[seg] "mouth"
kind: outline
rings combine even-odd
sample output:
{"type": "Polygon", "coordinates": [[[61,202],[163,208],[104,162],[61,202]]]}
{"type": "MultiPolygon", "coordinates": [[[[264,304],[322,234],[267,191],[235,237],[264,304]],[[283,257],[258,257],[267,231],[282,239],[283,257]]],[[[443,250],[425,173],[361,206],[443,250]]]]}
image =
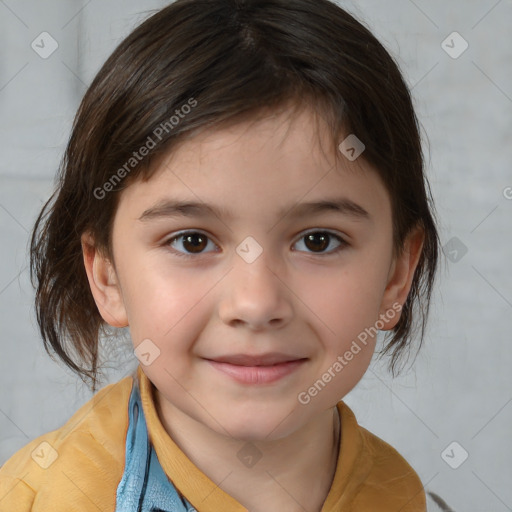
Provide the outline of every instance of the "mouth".
{"type": "Polygon", "coordinates": [[[269,384],[277,381],[291,374],[300,368],[308,359],[279,353],[268,353],[270,354],[256,355],[236,354],[220,357],[213,359],[206,359],[211,366],[240,383],[247,384],[269,384]]]}

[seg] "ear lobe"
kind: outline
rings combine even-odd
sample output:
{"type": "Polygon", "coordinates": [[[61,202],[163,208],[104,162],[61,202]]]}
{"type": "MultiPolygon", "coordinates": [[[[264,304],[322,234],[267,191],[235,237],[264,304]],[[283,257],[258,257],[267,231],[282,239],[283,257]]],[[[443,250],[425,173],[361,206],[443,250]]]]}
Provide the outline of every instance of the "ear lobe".
{"type": "Polygon", "coordinates": [[[114,327],[126,327],[128,323],[126,311],[123,300],[121,291],[113,264],[96,248],[93,237],[88,233],[84,233],[81,239],[84,264],[92,294],[102,318],[110,325],[114,327]]]}
{"type": "Polygon", "coordinates": [[[418,264],[422,251],[425,237],[423,228],[417,226],[408,236],[405,241],[401,253],[394,259],[388,278],[388,283],[384,292],[380,314],[380,319],[385,326],[380,330],[390,330],[394,328],[400,319],[402,307],[406,300],[412,285],[414,274],[418,264]]]}

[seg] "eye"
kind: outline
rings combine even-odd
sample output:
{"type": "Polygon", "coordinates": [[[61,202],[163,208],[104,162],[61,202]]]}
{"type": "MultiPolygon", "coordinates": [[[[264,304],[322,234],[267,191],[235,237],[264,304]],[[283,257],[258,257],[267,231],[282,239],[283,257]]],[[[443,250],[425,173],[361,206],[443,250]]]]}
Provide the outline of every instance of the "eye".
{"type": "Polygon", "coordinates": [[[181,233],[169,239],[165,244],[172,247],[177,255],[181,257],[191,257],[195,254],[202,254],[209,243],[215,247],[217,246],[203,233],[195,231],[181,233]],[[179,246],[181,246],[184,250],[183,252],[179,246]]]}
{"type": "MultiPolygon", "coordinates": [[[[212,248],[218,247],[205,234],[197,231],[188,231],[179,233],[166,241],[164,245],[172,247],[173,251],[178,257],[191,258],[195,255],[199,255],[209,251],[204,250],[209,246],[212,248]]],[[[333,254],[340,251],[349,245],[343,238],[331,232],[318,230],[307,233],[294,245],[300,244],[302,240],[308,252],[315,254],[333,254]],[[329,251],[325,250],[331,247],[329,251]]]]}
{"type": "Polygon", "coordinates": [[[304,246],[313,253],[320,254],[333,254],[340,251],[349,245],[346,241],[339,236],[329,231],[312,231],[302,236],[298,243],[304,240],[304,246]],[[331,246],[333,242],[339,244],[329,251],[324,250],[331,246]]]}

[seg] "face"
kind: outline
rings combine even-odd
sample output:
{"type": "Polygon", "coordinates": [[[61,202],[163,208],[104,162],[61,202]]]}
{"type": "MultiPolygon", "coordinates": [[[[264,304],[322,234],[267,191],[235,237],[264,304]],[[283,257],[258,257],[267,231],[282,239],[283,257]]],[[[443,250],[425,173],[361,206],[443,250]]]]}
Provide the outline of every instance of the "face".
{"type": "MultiPolygon", "coordinates": [[[[313,113],[306,109],[293,117],[282,114],[199,135],[181,144],[160,166],[148,182],[136,182],[123,191],[113,225],[113,258],[115,266],[109,274],[110,297],[117,289],[118,301],[103,297],[101,308],[129,324],[134,347],[139,350],[143,370],[158,390],[158,401],[220,434],[248,440],[277,439],[290,434],[333,406],[352,389],[365,373],[374,351],[375,339],[370,335],[363,344],[360,337],[407,294],[408,263],[399,266],[392,256],[392,220],[389,196],[376,172],[360,158],[354,163],[326,151],[328,135],[322,124],[319,133],[313,113]]],[[[391,319],[378,327],[391,328],[400,318],[395,309],[391,319]]]]}

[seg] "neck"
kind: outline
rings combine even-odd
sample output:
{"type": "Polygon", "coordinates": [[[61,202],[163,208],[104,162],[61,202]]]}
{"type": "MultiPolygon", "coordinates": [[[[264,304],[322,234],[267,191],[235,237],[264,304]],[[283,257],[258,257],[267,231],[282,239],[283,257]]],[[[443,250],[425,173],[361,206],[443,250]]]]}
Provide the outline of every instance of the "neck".
{"type": "Polygon", "coordinates": [[[336,407],[327,410],[297,431],[282,439],[271,441],[258,441],[247,443],[221,435],[192,419],[171,404],[156,391],[155,398],[157,412],[164,427],[173,440],[194,464],[223,490],[251,512],[271,512],[276,511],[301,512],[305,510],[319,512],[329,492],[335,474],[339,449],[340,429],[339,413],[336,407]]]}

